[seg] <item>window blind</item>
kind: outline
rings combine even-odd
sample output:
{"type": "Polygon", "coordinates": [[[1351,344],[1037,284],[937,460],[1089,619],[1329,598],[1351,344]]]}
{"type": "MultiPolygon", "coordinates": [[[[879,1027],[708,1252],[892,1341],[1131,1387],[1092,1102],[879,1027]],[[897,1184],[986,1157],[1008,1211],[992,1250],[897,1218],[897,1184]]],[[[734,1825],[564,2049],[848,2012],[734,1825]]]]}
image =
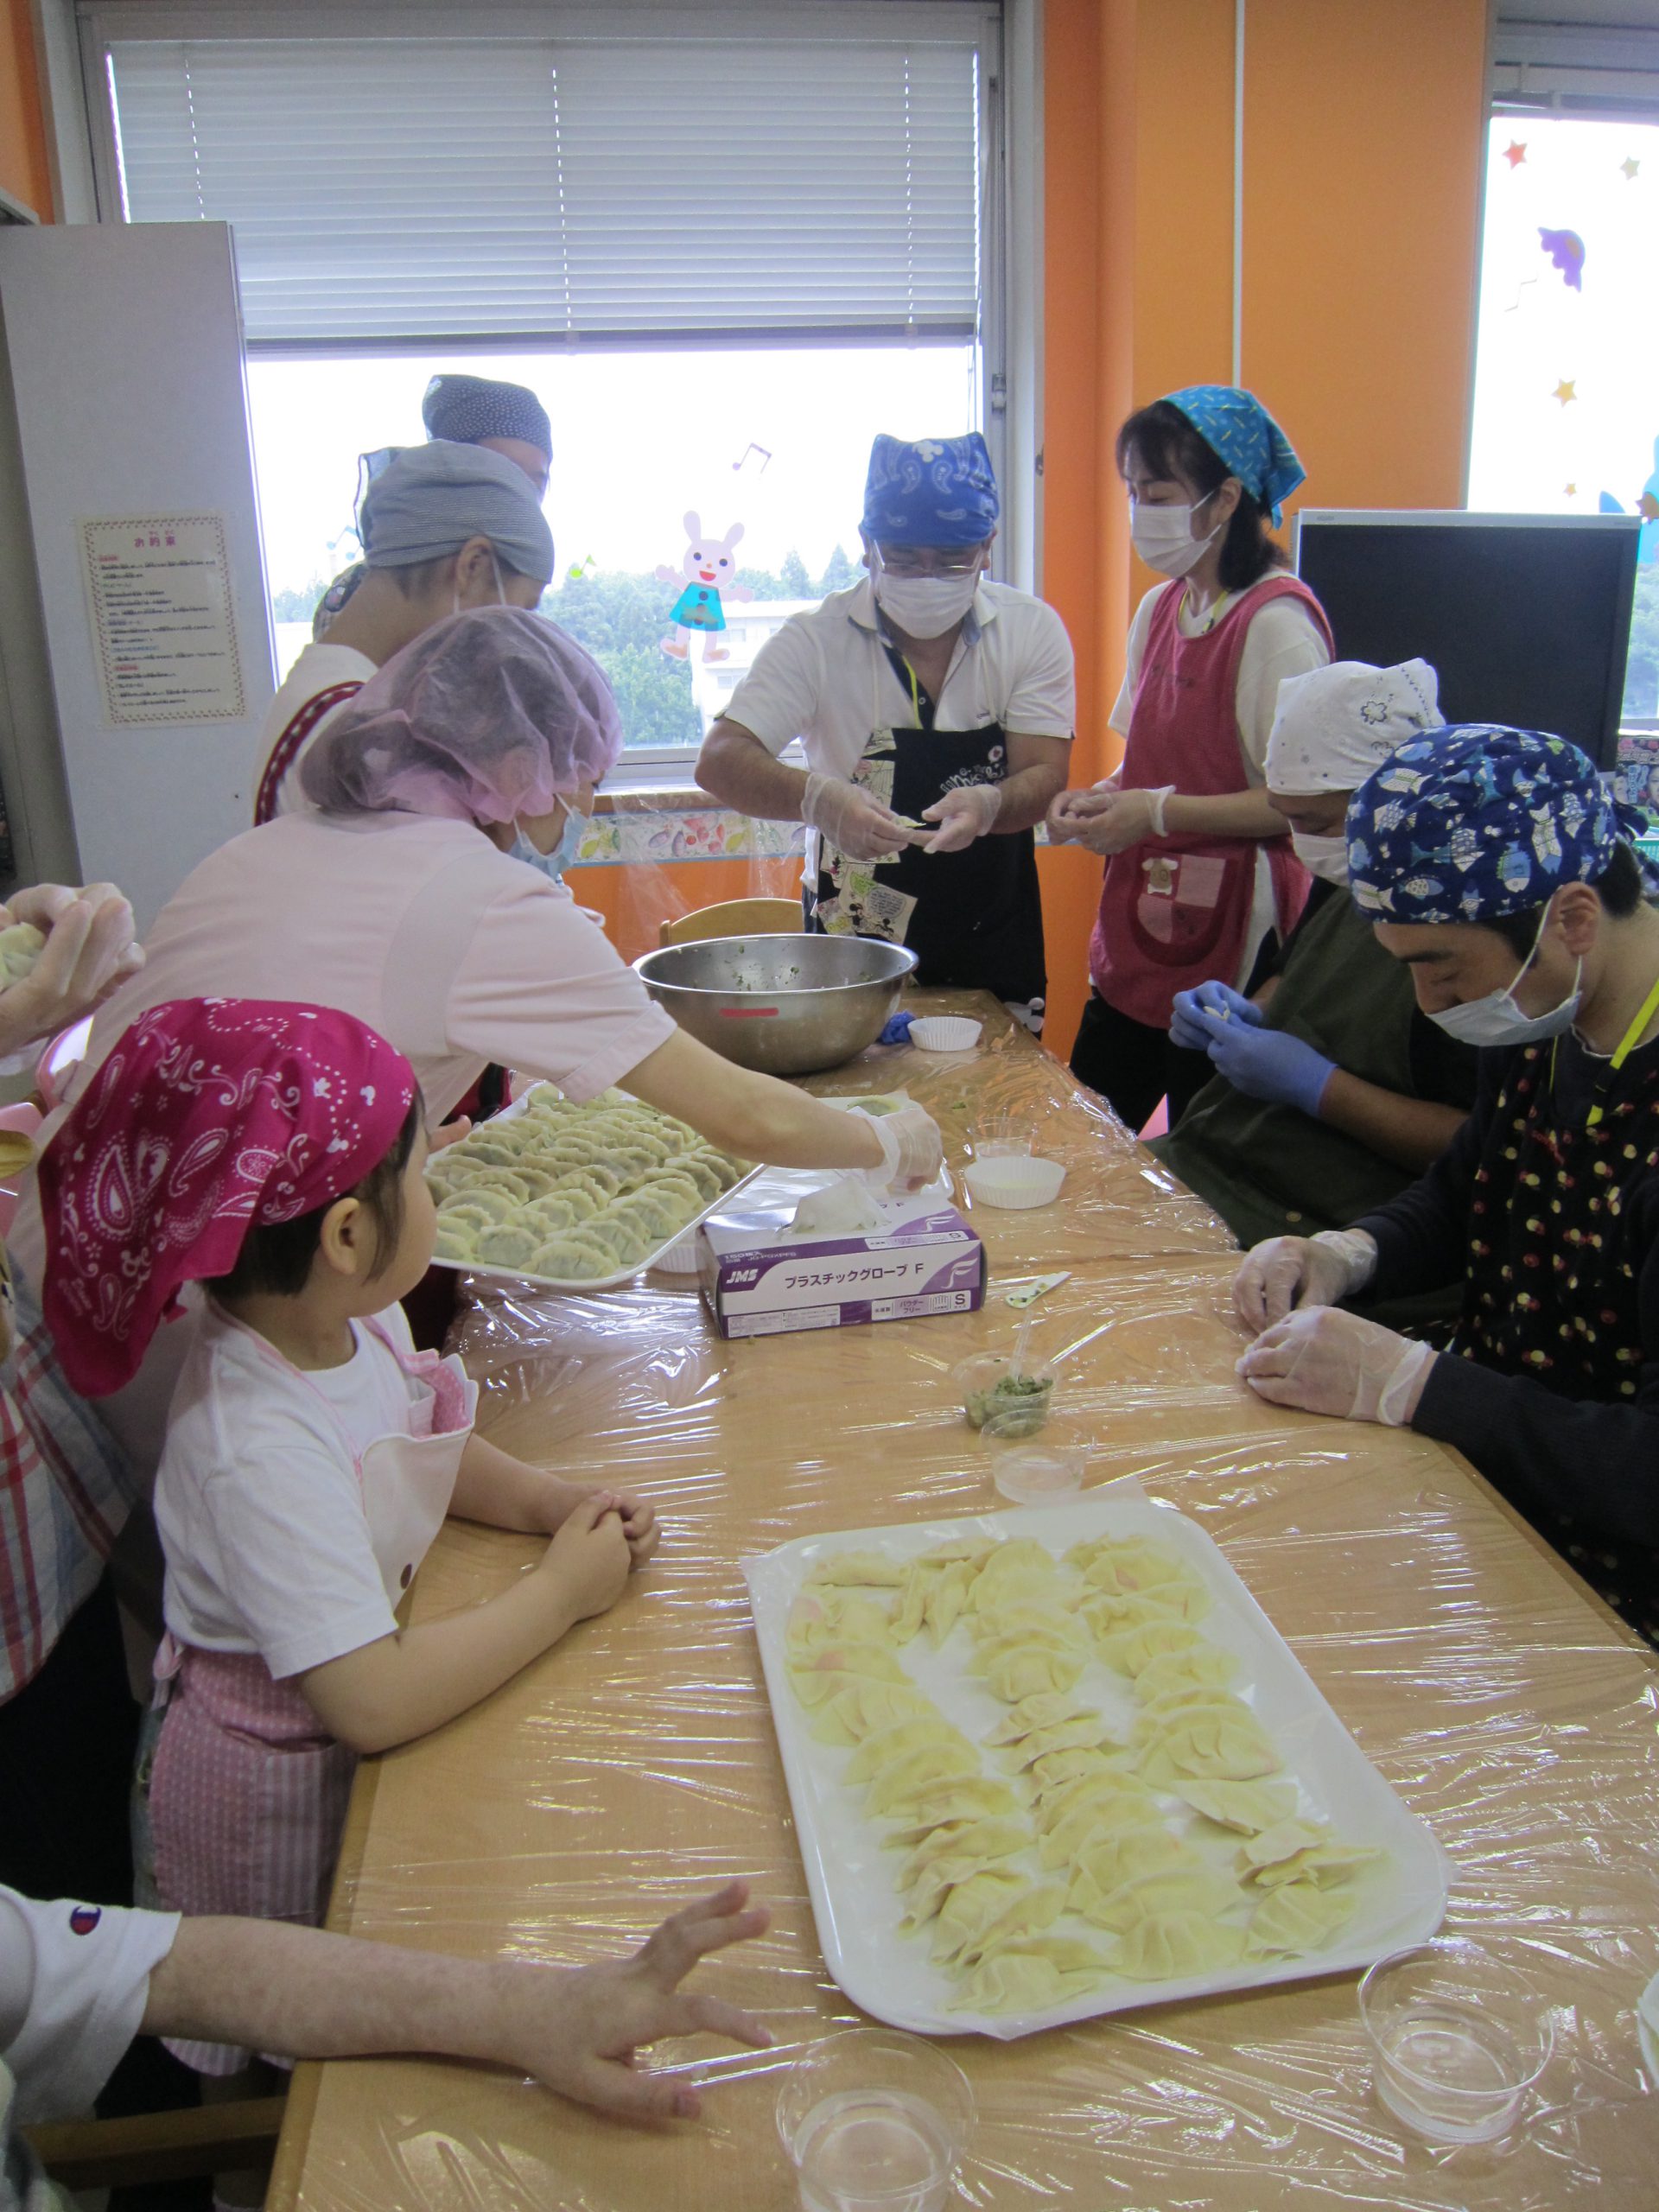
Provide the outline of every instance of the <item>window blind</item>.
{"type": "MultiPolygon", "coordinates": [[[[1589,118],[1659,122],[1659,28],[1645,27],[1640,19],[1619,23],[1535,19],[1500,8],[1493,35],[1493,106],[1500,111],[1553,113],[1589,118]]],[[[1556,0],[1551,12],[1571,13],[1556,0]]]]}
{"type": "Polygon", "coordinates": [[[248,338],[252,344],[533,337],[590,342],[811,333],[962,341],[978,328],[980,169],[978,10],[932,9],[939,35],[850,41],[764,35],[618,39],[266,37],[111,39],[107,50],[124,216],[136,222],[220,219],[232,225],[248,338]]]}

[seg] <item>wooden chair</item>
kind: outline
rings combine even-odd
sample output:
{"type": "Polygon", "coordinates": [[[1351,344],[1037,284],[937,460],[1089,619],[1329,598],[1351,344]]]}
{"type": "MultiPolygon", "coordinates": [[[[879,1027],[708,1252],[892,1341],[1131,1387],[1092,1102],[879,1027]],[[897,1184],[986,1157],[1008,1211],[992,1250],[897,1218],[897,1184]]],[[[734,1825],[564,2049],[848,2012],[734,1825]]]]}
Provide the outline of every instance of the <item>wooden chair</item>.
{"type": "Polygon", "coordinates": [[[804,931],[804,920],[799,899],[772,897],[751,897],[715,904],[660,924],[659,945],[664,947],[724,937],[804,931]]]}
{"type": "Polygon", "coordinates": [[[280,2095],[114,2119],[38,2124],[22,2131],[50,2177],[66,2190],[77,2191],[192,2178],[269,2164],[273,2157],[287,2100],[280,2095]]]}

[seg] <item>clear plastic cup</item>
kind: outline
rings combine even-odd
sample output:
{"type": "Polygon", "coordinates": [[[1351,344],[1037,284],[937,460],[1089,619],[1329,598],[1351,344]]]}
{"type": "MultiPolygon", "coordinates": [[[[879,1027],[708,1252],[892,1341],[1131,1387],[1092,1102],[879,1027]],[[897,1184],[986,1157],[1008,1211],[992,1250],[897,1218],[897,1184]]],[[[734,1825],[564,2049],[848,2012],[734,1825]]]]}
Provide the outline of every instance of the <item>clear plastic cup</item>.
{"type": "Polygon", "coordinates": [[[970,1121],[964,1134],[975,1160],[1030,1155],[1033,1151],[1036,1135],[1035,1122],[1012,1114],[1003,1113],[980,1116],[970,1121]]]}
{"type": "Polygon", "coordinates": [[[1077,1494],[1085,1479],[1089,1461],[1089,1441],[1068,1422],[1048,1422],[1034,1435],[1017,1415],[993,1414],[982,1427],[982,1439],[989,1449],[991,1480],[998,1492],[1012,1503],[1026,1505],[1065,1503],[1077,1494]]]}
{"type": "Polygon", "coordinates": [[[886,2028],[858,2028],[833,2034],[810,2048],[786,2075],[775,2107],[779,2137],[795,2167],[803,2212],[943,2212],[975,2118],[972,2090],[960,2067],[924,2038],[886,2028]]]}
{"type": "Polygon", "coordinates": [[[1035,1435],[1046,1426],[1058,1391],[1055,1373],[1043,1362],[1028,1362],[1024,1370],[1017,1375],[1009,1354],[987,1353],[971,1357],[957,1364],[952,1374],[960,1392],[964,1415],[971,1427],[982,1430],[989,1421],[999,1418],[1007,1424],[1000,1433],[1005,1437],[1035,1435]]]}
{"type": "Polygon", "coordinates": [[[1375,1963],[1359,1983],[1358,2011],[1374,2058],[1374,2084],[1381,2101],[1404,2125],[1431,2141],[1467,2145],[1496,2139],[1513,2126],[1529,2090],[1541,2074],[1553,2051],[1554,2025],[1546,1997],[1519,1960],[1465,1938],[1441,1937],[1375,1963]]]}

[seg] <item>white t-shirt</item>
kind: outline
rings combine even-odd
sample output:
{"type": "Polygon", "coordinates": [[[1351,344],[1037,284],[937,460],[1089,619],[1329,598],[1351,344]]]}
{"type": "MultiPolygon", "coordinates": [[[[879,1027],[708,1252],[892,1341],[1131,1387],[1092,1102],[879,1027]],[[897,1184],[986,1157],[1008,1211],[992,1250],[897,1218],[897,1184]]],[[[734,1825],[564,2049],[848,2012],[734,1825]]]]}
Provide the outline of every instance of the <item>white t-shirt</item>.
{"type": "Polygon", "coordinates": [[[148,1997],[149,1974],[171,1950],[180,1923],[179,1915],[33,1900],[0,1885],[0,2057],[17,2083],[13,2119],[22,2123],[79,2116],[88,2109],[139,2029],[148,1997]]]}
{"type": "MultiPolygon", "coordinates": [[[[1285,679],[1328,664],[1331,655],[1307,607],[1299,599],[1283,594],[1269,601],[1249,618],[1234,690],[1244,789],[1263,786],[1267,745],[1276,709],[1279,686],[1285,679]]],[[[1125,677],[1109,718],[1110,728],[1127,737],[1134,701],[1154,607],[1162,594],[1172,589],[1185,593],[1185,584],[1177,578],[1148,590],[1138,605],[1129,631],[1125,677]]],[[[1177,620],[1182,636],[1201,636],[1210,625],[1210,614],[1194,619],[1183,606],[1177,620]]],[[[1236,604],[1244,605],[1262,584],[1282,576],[1285,572],[1275,569],[1236,596],[1236,604]]]]}
{"type": "MultiPolygon", "coordinates": [[[[365,683],[378,672],[378,664],[356,649],[324,641],[310,642],[299,654],[276,695],[262,730],[259,753],[261,776],[274,748],[296,715],[317,694],[346,682],[365,683]]],[[[308,804],[299,788],[297,771],[307,750],[346,702],[341,701],[321,716],[277,790],[278,813],[303,808],[308,804]]]]}
{"type": "MultiPolygon", "coordinates": [[[[155,1491],[155,1513],[166,1560],[163,1617],[178,1642],[208,1650],[259,1655],[279,1681],[391,1635],[397,1624],[376,1559],[364,1497],[341,1427],[357,1454],[389,1433],[406,1432],[418,1390],[372,1330],[354,1323],[355,1356],[338,1368],[299,1375],[251,1332],[207,1303],[175,1391],[155,1491]]],[[[405,1353],[412,1348],[401,1308],[392,1306],[377,1319],[405,1353]]]]}
{"type": "Polygon", "coordinates": [[[68,1086],[72,1101],[137,1015],[171,999],[219,995],[316,1003],[356,1015],[412,1061],[434,1127],[449,1113],[491,1060],[557,1083],[575,1101],[591,1099],[677,1033],[676,1025],[568,894],[534,868],[500,852],[468,823],[399,813],[348,817],[294,812],[233,840],[198,866],[163,909],[145,940],[146,964],[96,1015],[86,1058],[68,1086]]]}
{"type": "MultiPolygon", "coordinates": [[[[724,717],[751,733],[775,756],[798,735],[813,771],[850,779],[874,730],[914,727],[914,708],[878,632],[872,585],[868,578],[828,596],[817,608],[791,616],[766,644],[724,709],[724,717]]],[[[1012,734],[1070,740],[1076,715],[1074,657],[1059,615],[1042,601],[998,582],[981,582],[938,702],[935,727],[941,731],[968,731],[995,722],[1012,734]]]]}

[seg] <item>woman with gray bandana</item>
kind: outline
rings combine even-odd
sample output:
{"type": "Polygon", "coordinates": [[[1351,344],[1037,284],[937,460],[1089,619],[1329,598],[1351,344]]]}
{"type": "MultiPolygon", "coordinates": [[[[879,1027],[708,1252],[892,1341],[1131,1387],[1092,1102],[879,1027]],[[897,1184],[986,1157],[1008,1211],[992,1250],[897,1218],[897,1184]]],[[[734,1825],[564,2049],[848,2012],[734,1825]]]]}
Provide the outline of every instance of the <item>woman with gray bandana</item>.
{"type": "Polygon", "coordinates": [[[437,439],[428,445],[403,449],[367,486],[359,509],[359,529],[365,547],[365,575],[321,639],[302,651],[276,696],[264,730],[264,760],[255,812],[257,823],[302,803],[296,772],[306,749],[332,714],[404,645],[454,613],[498,603],[533,609],[553,576],[554,542],[529,477],[512,460],[478,446],[437,439]]]}

